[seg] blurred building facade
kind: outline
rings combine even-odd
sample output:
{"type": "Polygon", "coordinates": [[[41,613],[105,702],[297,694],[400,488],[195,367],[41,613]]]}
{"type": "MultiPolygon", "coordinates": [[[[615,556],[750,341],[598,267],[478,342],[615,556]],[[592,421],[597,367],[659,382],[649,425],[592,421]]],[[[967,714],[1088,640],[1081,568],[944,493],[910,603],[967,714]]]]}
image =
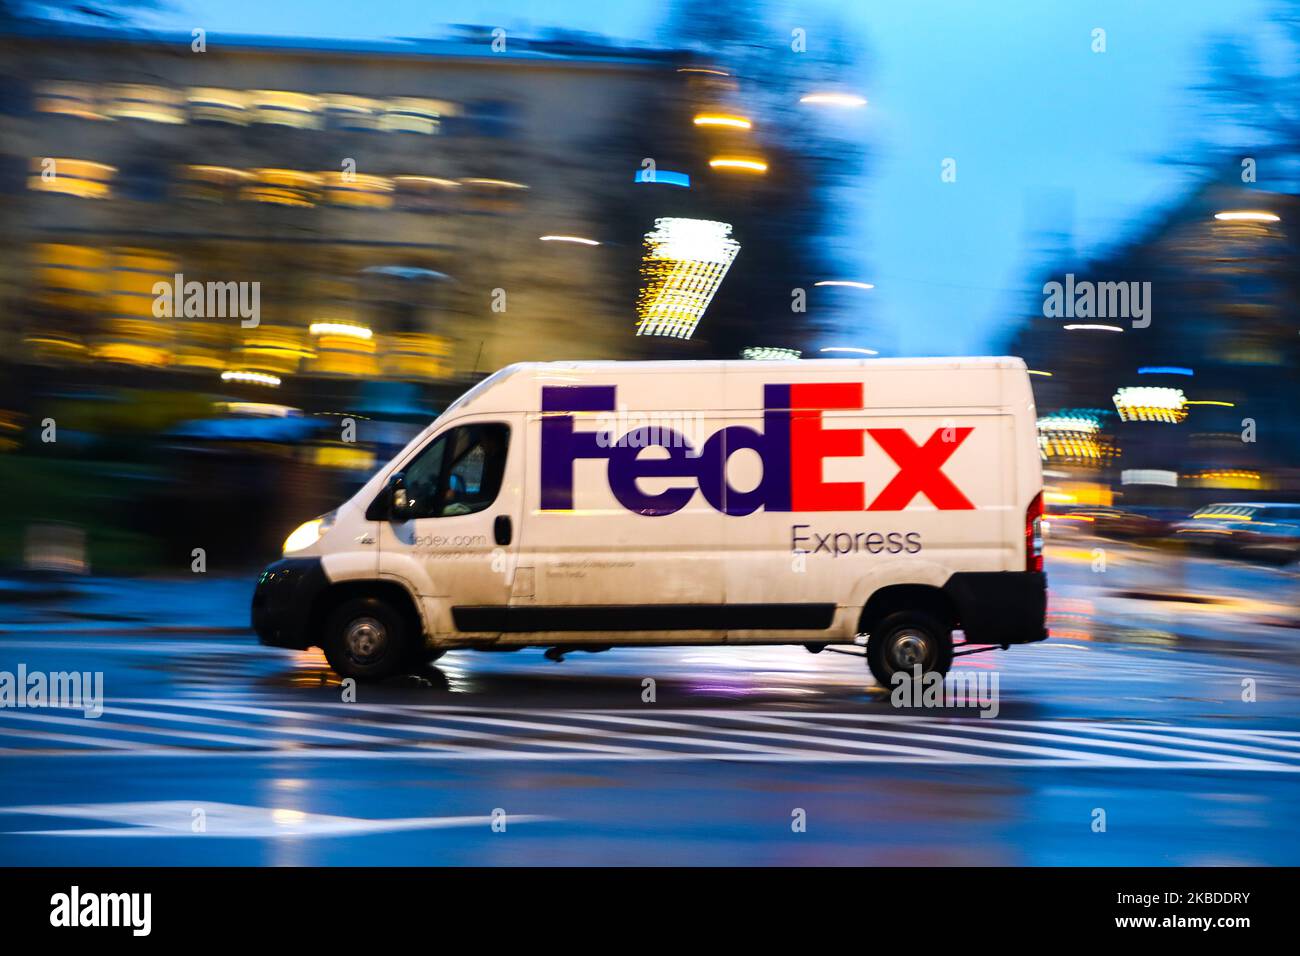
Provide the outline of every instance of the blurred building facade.
{"type": "Polygon", "coordinates": [[[0,25],[0,363],[0,497],[25,504],[0,512],[0,562],[80,533],[92,568],[188,567],[193,547],[205,547],[214,568],[263,563],[296,523],[332,508],[474,380],[514,361],[738,356],[749,345],[799,346],[821,316],[792,306],[791,288],[811,286],[827,267],[819,244],[815,136],[783,137],[780,123],[750,116],[737,78],[680,52],[622,48],[595,37],[555,32],[538,41],[462,27],[453,39],[363,43],[219,36],[170,36],[13,20],[0,25]]]}
{"type": "Polygon", "coordinates": [[[485,35],[460,40],[355,44],[209,36],[203,53],[192,49],[193,38],[46,31],[0,38],[0,68],[8,89],[1,119],[6,220],[3,288],[6,355],[43,363],[93,363],[211,377],[230,369],[286,379],[292,376],[447,381],[522,360],[628,356],[637,348],[631,306],[602,247],[538,239],[549,235],[600,240],[598,207],[632,182],[637,169],[600,138],[624,121],[628,104],[658,100],[683,85],[670,54],[596,47],[552,47],[485,35]],[[234,316],[155,316],[155,283],[185,281],[259,283],[260,324],[248,329],[234,316]]]}
{"type": "Polygon", "coordinates": [[[1188,507],[1218,500],[1300,500],[1300,363],[1300,199],[1243,185],[1204,185],[1134,241],[1078,270],[1062,267],[1042,280],[1061,282],[1073,271],[1076,286],[1086,282],[1150,283],[1149,313],[1140,319],[1105,317],[1063,318],[1034,314],[1016,331],[1009,348],[1032,368],[1045,466],[1061,503],[1114,494],[1118,504],[1188,507]],[[1066,325],[1111,325],[1117,329],[1065,329],[1066,325]]]}

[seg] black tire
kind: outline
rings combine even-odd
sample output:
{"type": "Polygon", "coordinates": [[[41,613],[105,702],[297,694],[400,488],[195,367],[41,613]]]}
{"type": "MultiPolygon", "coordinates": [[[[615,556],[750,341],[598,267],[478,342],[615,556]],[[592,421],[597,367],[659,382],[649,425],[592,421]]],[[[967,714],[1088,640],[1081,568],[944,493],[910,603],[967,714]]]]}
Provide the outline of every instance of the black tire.
{"type": "Polygon", "coordinates": [[[914,662],[919,651],[922,674],[936,672],[943,676],[951,668],[953,657],[951,629],[945,626],[933,615],[920,611],[900,611],[888,615],[873,628],[867,643],[866,658],[869,669],[879,685],[886,689],[892,689],[894,675],[901,672],[913,677],[914,662]]]}
{"type": "Polygon", "coordinates": [[[344,601],[328,615],[322,648],[331,668],[341,677],[365,681],[380,680],[412,669],[416,653],[423,650],[422,635],[415,633],[406,617],[388,603],[377,597],[359,597],[344,601]]]}

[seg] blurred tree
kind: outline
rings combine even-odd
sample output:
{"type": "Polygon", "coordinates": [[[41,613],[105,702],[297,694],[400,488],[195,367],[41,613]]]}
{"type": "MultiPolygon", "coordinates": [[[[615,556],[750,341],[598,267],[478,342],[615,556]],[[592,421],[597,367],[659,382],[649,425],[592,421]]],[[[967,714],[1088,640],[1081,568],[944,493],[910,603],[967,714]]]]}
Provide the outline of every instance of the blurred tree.
{"type": "Polygon", "coordinates": [[[98,3],[85,0],[0,0],[0,24],[21,19],[57,19],[102,24],[110,23],[119,24],[128,19],[131,12],[147,9],[157,9],[167,5],[166,0],[115,0],[111,3],[98,3]]]}
{"type": "Polygon", "coordinates": [[[1280,189],[1279,181],[1289,182],[1291,192],[1300,184],[1300,0],[1273,0],[1271,29],[1258,30],[1250,37],[1234,36],[1215,41],[1208,54],[1209,79],[1199,88],[1208,99],[1214,123],[1198,124],[1203,129],[1225,130],[1209,145],[1211,153],[1221,158],[1227,152],[1229,178],[1239,178],[1241,158],[1254,158],[1257,182],[1271,181],[1270,188],[1280,189]]]}

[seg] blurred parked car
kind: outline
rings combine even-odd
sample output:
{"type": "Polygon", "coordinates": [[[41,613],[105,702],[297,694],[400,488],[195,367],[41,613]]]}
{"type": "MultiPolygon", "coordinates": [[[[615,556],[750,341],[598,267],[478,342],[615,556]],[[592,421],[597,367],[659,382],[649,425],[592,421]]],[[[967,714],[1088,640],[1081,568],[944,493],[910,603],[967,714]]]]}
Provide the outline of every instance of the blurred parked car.
{"type": "Polygon", "coordinates": [[[1285,564],[1300,557],[1300,504],[1270,503],[1219,503],[1206,506],[1196,511],[1187,520],[1174,524],[1173,533],[1180,538],[1221,555],[1264,560],[1285,564]]]}
{"type": "Polygon", "coordinates": [[[1159,539],[1169,532],[1169,522],[1159,516],[1110,507],[1088,506],[1067,508],[1049,515],[1052,534],[1066,536],[1077,533],[1120,539],[1159,539]]]}

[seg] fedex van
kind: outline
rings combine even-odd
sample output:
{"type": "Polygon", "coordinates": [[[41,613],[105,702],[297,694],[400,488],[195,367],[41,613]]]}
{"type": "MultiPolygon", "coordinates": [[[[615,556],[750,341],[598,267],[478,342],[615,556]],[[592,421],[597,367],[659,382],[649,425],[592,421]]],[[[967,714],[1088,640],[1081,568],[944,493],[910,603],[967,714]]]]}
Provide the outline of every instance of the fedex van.
{"type": "Polygon", "coordinates": [[[1033,396],[1024,363],[1015,358],[872,360],[537,363],[508,366],[466,392],[338,510],[300,526],[285,541],[284,557],[262,572],[253,598],[252,623],[263,644],[291,648],[320,647],[339,676],[376,679],[417,667],[452,649],[503,650],[545,646],[548,657],[622,646],[783,644],[854,651],[860,645],[874,677],[887,687],[895,673],[946,672],[954,656],[953,631],[961,631],[966,651],[1044,640],[1046,591],[1041,545],[1042,484],[1033,396]]]}

